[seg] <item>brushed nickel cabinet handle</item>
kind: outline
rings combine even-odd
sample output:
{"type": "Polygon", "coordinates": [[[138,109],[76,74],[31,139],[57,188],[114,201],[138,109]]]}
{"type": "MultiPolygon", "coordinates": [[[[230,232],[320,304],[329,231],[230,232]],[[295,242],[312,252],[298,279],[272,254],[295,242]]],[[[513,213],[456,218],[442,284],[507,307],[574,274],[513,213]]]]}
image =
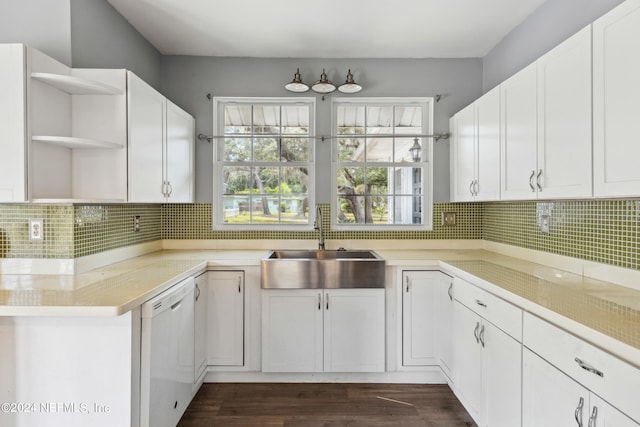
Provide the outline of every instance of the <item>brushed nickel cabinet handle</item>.
{"type": "Polygon", "coordinates": [[[539,170],[536,176],[536,185],[538,189],[539,192],[542,192],[543,190],[542,186],[541,185],[540,180],[542,173],[542,169],[539,169],[539,170]]]}
{"type": "Polygon", "coordinates": [[[453,297],[452,292],[453,282],[451,282],[448,289],[447,293],[449,297],[450,301],[453,301],[453,297]]]}
{"type": "Polygon", "coordinates": [[[529,185],[531,189],[532,192],[535,192],[535,188],[532,182],[533,179],[535,175],[535,170],[532,170],[531,174],[529,178],[529,185]]]}
{"type": "Polygon", "coordinates": [[[582,361],[582,360],[577,357],[574,360],[581,368],[585,370],[601,377],[605,377],[604,376],[603,372],[582,361]]]}
{"type": "Polygon", "coordinates": [[[485,327],[483,324],[478,335],[479,336],[479,340],[483,349],[485,346],[484,335],[485,327]]]}
{"type": "Polygon", "coordinates": [[[480,325],[478,321],[474,330],[474,336],[477,343],[479,343],[479,339],[478,332],[480,325]]]}
{"type": "Polygon", "coordinates": [[[582,411],[584,404],[584,398],[582,397],[581,396],[577,407],[576,408],[574,413],[576,422],[579,427],[583,427],[582,418],[582,411]]]}
{"type": "Polygon", "coordinates": [[[482,301],[478,299],[475,300],[475,301],[477,305],[481,306],[486,308],[487,306],[487,304],[482,301]]]}
{"type": "Polygon", "coordinates": [[[588,427],[596,427],[596,423],[597,415],[598,411],[596,405],[595,407],[594,405],[593,410],[588,422],[588,427]]]}
{"type": "Polygon", "coordinates": [[[406,287],[406,291],[408,294],[409,290],[409,283],[410,281],[409,276],[405,276],[406,287]]]}

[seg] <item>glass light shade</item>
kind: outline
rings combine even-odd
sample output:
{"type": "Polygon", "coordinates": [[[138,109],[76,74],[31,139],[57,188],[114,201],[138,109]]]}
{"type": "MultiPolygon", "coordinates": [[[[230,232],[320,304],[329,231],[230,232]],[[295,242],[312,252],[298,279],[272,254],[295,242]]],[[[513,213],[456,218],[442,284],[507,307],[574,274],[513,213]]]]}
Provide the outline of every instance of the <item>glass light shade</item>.
{"type": "Polygon", "coordinates": [[[409,150],[414,161],[415,162],[419,162],[421,158],[421,147],[418,140],[417,136],[414,140],[414,144],[412,146],[409,150]]]}
{"type": "Polygon", "coordinates": [[[294,77],[293,81],[285,85],[286,89],[292,92],[300,93],[305,92],[309,90],[309,86],[304,83],[301,81],[301,77],[299,71],[299,67],[294,75],[294,77]]]}
{"type": "Polygon", "coordinates": [[[338,87],[338,90],[343,93],[356,93],[362,90],[362,86],[361,86],[354,81],[353,76],[350,69],[349,69],[345,83],[338,87]]]}
{"type": "Polygon", "coordinates": [[[328,80],[324,68],[319,81],[318,79],[311,88],[315,92],[323,94],[334,92],[336,88],[331,81],[328,80]]]}

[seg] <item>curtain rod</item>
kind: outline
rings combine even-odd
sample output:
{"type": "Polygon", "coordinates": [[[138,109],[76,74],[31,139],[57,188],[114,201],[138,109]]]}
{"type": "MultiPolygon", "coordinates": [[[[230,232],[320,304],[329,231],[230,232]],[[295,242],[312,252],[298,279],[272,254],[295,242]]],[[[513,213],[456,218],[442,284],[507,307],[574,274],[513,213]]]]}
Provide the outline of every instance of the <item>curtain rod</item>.
{"type": "MultiPolygon", "coordinates": [[[[309,136],[302,136],[299,138],[306,138],[318,140],[323,142],[328,140],[342,138],[432,138],[437,142],[441,140],[448,140],[450,137],[450,133],[444,133],[440,134],[413,134],[391,135],[331,135],[309,136]]],[[[210,143],[215,139],[233,138],[235,136],[227,135],[212,135],[212,136],[201,133],[196,137],[200,140],[205,140],[210,143]]],[[[295,134],[287,137],[296,138],[295,134]]],[[[268,135],[264,136],[268,138],[268,135]]]]}

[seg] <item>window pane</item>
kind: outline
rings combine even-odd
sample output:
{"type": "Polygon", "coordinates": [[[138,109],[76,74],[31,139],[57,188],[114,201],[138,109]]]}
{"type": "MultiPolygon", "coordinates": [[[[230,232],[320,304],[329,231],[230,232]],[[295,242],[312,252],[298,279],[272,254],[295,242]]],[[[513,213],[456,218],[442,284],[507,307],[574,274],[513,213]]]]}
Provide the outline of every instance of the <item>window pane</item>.
{"type": "Polygon", "coordinates": [[[254,105],[253,110],[253,130],[254,134],[280,134],[280,105],[254,105]]]}
{"type": "Polygon", "coordinates": [[[363,194],[364,190],[364,168],[358,168],[338,168],[337,177],[337,184],[338,194],[348,196],[358,194],[363,194]]]}
{"type": "Polygon", "coordinates": [[[365,192],[368,194],[389,194],[389,179],[388,168],[366,168],[366,187],[365,192]]]}
{"type": "Polygon", "coordinates": [[[232,134],[251,134],[251,112],[252,110],[250,105],[225,105],[224,122],[224,133],[227,134],[231,133],[232,134]]]}
{"type": "Polygon", "coordinates": [[[368,138],[366,146],[366,162],[394,162],[394,138],[368,138]]]}
{"type": "Polygon", "coordinates": [[[309,173],[307,168],[289,167],[282,167],[280,172],[281,174],[280,194],[307,194],[308,192],[309,173]]]}
{"type": "Polygon", "coordinates": [[[398,196],[394,198],[394,206],[393,210],[394,214],[394,219],[395,224],[422,224],[422,198],[419,194],[415,196],[398,196]]]}
{"type": "Polygon", "coordinates": [[[400,167],[395,169],[393,177],[393,193],[397,195],[407,195],[422,194],[422,185],[421,174],[422,168],[400,167]]]}
{"type": "Polygon", "coordinates": [[[395,131],[396,134],[416,134],[421,133],[422,127],[422,122],[423,108],[420,106],[395,106],[395,117],[394,121],[395,131]]]}
{"type": "Polygon", "coordinates": [[[224,208],[223,213],[223,219],[224,223],[245,224],[250,223],[250,215],[248,206],[248,195],[243,196],[224,196],[222,200],[224,208]]]}
{"type": "Polygon", "coordinates": [[[257,138],[254,140],[253,153],[253,161],[258,162],[276,162],[279,160],[279,156],[278,139],[272,138],[257,138]]]}
{"type": "Polygon", "coordinates": [[[360,162],[364,161],[364,154],[365,140],[362,138],[352,138],[338,138],[338,162],[360,162]]]}
{"type": "Polygon", "coordinates": [[[235,167],[225,166],[223,169],[223,194],[227,195],[236,194],[248,194],[251,183],[250,167],[235,167]]]}
{"type": "Polygon", "coordinates": [[[250,161],[251,157],[251,140],[247,138],[224,138],[224,150],[223,161],[250,161]]]}
{"type": "Polygon", "coordinates": [[[251,197],[252,205],[252,223],[257,224],[269,224],[278,223],[279,219],[279,197],[271,195],[259,195],[251,197]]]}
{"type": "Polygon", "coordinates": [[[367,107],[366,126],[366,134],[392,134],[393,106],[371,106],[367,107]]]}
{"type": "Polygon", "coordinates": [[[384,196],[348,196],[338,197],[337,222],[343,224],[382,224],[386,225],[388,222],[388,199],[385,194],[384,196]]]}
{"type": "Polygon", "coordinates": [[[290,195],[282,195],[280,203],[280,222],[286,224],[306,224],[308,221],[308,195],[304,194],[292,194],[290,195]]]}
{"type": "Polygon", "coordinates": [[[254,184],[253,187],[254,193],[265,194],[265,193],[276,194],[278,193],[279,179],[279,167],[253,167],[252,170],[254,174],[253,179],[254,184]]]}
{"type": "Polygon", "coordinates": [[[342,105],[337,107],[336,113],[337,113],[336,117],[337,135],[360,135],[364,134],[365,114],[365,106],[342,105]]]}
{"type": "Polygon", "coordinates": [[[303,106],[296,105],[292,106],[282,106],[282,134],[309,134],[309,107],[305,105],[303,106]]]}
{"type": "Polygon", "coordinates": [[[282,161],[293,162],[291,161],[301,162],[305,162],[309,161],[309,138],[282,138],[281,155],[282,161]]]}

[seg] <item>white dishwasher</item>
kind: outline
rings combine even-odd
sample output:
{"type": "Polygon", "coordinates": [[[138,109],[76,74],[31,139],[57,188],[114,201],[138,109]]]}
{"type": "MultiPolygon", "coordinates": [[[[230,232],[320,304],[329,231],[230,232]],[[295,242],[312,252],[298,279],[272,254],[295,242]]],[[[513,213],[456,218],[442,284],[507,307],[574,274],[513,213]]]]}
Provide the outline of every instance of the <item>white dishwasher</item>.
{"type": "Polygon", "coordinates": [[[194,372],[194,279],[191,277],[180,282],[142,305],[141,364],[141,397],[141,427],[175,427],[192,399],[192,388],[194,372]]]}

